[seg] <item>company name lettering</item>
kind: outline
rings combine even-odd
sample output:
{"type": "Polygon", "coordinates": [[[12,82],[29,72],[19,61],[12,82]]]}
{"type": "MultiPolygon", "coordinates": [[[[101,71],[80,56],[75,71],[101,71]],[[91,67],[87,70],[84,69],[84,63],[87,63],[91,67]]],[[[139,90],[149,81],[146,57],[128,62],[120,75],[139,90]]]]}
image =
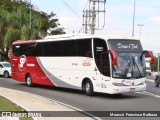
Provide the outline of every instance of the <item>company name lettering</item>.
{"type": "Polygon", "coordinates": [[[138,45],[132,44],[125,45],[121,43],[119,43],[117,44],[118,48],[122,49],[120,48],[125,49],[138,49],[138,45]]]}
{"type": "Polygon", "coordinates": [[[91,62],[83,62],[83,66],[91,66],[91,62]]]}

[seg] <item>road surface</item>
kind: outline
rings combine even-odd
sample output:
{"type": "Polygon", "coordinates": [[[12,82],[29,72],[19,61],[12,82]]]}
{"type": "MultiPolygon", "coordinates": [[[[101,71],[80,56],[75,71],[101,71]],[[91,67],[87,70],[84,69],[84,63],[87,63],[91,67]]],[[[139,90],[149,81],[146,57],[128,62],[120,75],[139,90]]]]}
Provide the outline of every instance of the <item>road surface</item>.
{"type": "MultiPolygon", "coordinates": [[[[151,81],[147,81],[147,88],[146,92],[142,93],[127,93],[120,95],[122,96],[117,96],[105,94],[96,93],[95,96],[90,97],[85,95],[82,91],[76,90],[57,88],[45,86],[41,86],[37,85],[33,87],[29,87],[24,84],[17,81],[12,80],[11,78],[7,79],[2,77],[0,77],[0,87],[4,87],[14,89],[31,93],[46,97],[72,106],[79,109],[86,111],[160,111],[160,97],[157,95],[160,95],[160,87],[158,88],[154,87],[154,83],[151,81]]],[[[140,118],[146,120],[146,119],[150,120],[151,118],[152,117],[146,118],[142,117],[144,118],[140,118]]],[[[117,120],[123,119],[125,118],[114,118],[117,120]]],[[[154,117],[153,120],[157,119],[158,118],[154,117]]],[[[129,120],[132,119],[131,116],[129,120]]],[[[103,118],[101,119],[105,119],[107,118],[103,118]]],[[[135,119],[134,117],[133,120],[135,119]]]]}

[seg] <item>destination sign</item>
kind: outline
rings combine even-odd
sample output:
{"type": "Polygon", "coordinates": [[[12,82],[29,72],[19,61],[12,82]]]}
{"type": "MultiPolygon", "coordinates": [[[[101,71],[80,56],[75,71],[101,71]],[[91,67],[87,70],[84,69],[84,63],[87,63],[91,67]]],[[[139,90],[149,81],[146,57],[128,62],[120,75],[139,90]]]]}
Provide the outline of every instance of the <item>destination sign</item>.
{"type": "Polygon", "coordinates": [[[108,42],[110,50],[111,49],[118,52],[143,52],[143,51],[140,41],[136,40],[121,39],[109,39],[108,42]]]}

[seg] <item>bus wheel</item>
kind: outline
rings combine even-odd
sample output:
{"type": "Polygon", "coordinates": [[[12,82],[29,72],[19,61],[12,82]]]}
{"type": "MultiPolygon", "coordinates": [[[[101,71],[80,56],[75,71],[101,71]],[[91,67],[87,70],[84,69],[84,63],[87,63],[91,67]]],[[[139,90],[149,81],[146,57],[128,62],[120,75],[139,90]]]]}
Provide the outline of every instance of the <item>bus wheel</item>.
{"type": "Polygon", "coordinates": [[[86,95],[91,96],[92,96],[94,92],[93,89],[93,85],[91,81],[89,80],[87,80],[84,84],[83,88],[85,91],[86,95]]]}
{"type": "Polygon", "coordinates": [[[32,78],[30,74],[29,73],[26,77],[26,82],[27,86],[31,87],[32,85],[33,87],[32,78]]]}

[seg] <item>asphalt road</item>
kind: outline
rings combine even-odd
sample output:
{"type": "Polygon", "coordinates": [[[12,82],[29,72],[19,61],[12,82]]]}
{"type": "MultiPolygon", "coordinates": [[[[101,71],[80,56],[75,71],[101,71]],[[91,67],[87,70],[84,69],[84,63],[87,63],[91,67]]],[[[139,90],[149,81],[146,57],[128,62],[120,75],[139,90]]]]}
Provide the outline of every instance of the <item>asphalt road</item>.
{"type": "MultiPolygon", "coordinates": [[[[57,88],[45,86],[41,86],[37,85],[33,87],[28,87],[23,83],[18,82],[11,79],[6,79],[2,77],[0,77],[0,87],[4,87],[23,91],[35,94],[49,98],[72,106],[79,109],[86,111],[160,111],[160,97],[155,95],[155,94],[160,95],[160,87],[158,88],[154,87],[154,83],[151,81],[147,81],[147,92],[143,93],[127,93],[120,95],[122,96],[117,96],[105,94],[96,93],[95,96],[90,97],[85,95],[82,91],[76,90],[57,88]]],[[[147,120],[145,119],[151,120],[151,117],[147,118],[140,118],[145,120],[147,120]]],[[[115,120],[119,120],[121,119],[123,120],[125,118],[115,118],[115,120]]],[[[155,116],[153,119],[156,120],[155,116]]],[[[107,118],[103,118],[101,119],[105,119],[107,118]]],[[[132,119],[131,117],[129,120],[132,119]]],[[[133,120],[135,119],[134,117],[133,120]]]]}
{"type": "Polygon", "coordinates": [[[155,87],[154,81],[155,77],[156,76],[148,76],[147,79],[148,79],[147,82],[147,87],[146,91],[153,94],[158,95],[160,96],[160,85],[159,87],[155,87]]]}

